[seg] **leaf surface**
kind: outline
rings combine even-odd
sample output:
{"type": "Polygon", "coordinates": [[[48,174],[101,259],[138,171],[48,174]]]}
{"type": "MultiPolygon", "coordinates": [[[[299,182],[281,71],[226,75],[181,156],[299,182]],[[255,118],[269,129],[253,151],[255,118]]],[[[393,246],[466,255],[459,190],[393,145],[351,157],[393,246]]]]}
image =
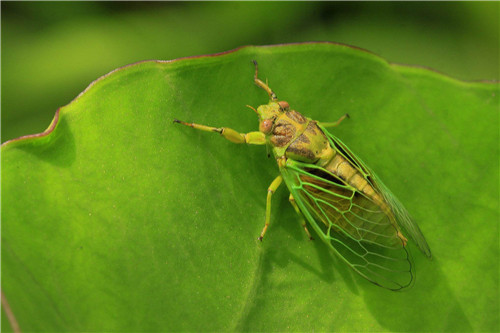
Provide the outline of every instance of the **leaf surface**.
{"type": "Polygon", "coordinates": [[[393,65],[370,53],[342,45],[317,43],[264,47],[247,47],[223,54],[170,61],[148,61],[121,68],[97,80],[68,105],[59,110],[49,130],[41,135],[6,142],[2,147],[2,289],[23,331],[351,331],[495,331],[499,329],[498,128],[499,84],[461,82],[426,69],[393,65]],[[264,223],[266,189],[279,171],[262,146],[234,145],[213,134],[173,124],[173,118],[207,125],[230,127],[242,132],[258,130],[255,114],[244,105],[267,104],[267,94],[253,84],[253,58],[259,62],[261,79],[268,78],[271,88],[294,109],[314,119],[333,122],[346,112],[352,117],[332,131],[378,174],[416,219],[434,253],[432,262],[412,247],[418,277],[413,288],[406,292],[394,293],[370,284],[343,264],[319,241],[308,242],[283,186],[273,197],[271,226],[262,244],[256,240],[264,223]]]}

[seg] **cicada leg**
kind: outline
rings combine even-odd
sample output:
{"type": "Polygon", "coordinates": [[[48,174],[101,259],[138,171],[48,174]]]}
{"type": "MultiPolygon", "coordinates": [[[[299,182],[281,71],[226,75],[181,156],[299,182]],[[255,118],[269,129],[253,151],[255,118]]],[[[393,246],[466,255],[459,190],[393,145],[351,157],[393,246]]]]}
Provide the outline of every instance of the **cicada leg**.
{"type": "Polygon", "coordinates": [[[199,130],[213,132],[218,133],[226,139],[234,143],[241,144],[241,143],[254,144],[259,145],[266,144],[266,138],[264,133],[258,131],[254,132],[244,133],[240,133],[233,129],[224,127],[219,128],[202,125],[193,123],[189,123],[174,119],[174,123],[179,123],[199,130]]]}
{"type": "Polygon", "coordinates": [[[268,188],[267,199],[266,204],[266,208],[265,225],[260,235],[259,239],[261,242],[266,232],[269,225],[271,214],[271,199],[272,195],[277,189],[281,184],[283,179],[281,175],[279,175],[279,176],[275,178],[268,188]]]}
{"type": "Polygon", "coordinates": [[[299,214],[301,218],[300,222],[301,224],[301,225],[305,231],[310,240],[314,240],[307,228],[306,223],[306,221],[303,215],[295,201],[295,200],[292,194],[290,194],[289,199],[289,200],[291,204],[294,208],[298,215],[299,214]]]}
{"type": "Polygon", "coordinates": [[[349,118],[350,118],[349,114],[346,113],[337,120],[338,121],[332,122],[320,122],[319,124],[324,127],[335,127],[339,125],[344,119],[349,118]]]}

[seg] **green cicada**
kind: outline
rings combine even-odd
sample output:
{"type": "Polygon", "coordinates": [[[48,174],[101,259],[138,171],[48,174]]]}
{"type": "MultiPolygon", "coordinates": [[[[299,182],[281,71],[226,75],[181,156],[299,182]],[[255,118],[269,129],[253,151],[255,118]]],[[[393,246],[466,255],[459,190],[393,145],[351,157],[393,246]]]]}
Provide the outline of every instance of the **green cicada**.
{"type": "Polygon", "coordinates": [[[414,268],[403,231],[413,241],[427,257],[431,257],[431,251],[421,231],[403,206],[363,161],[354,154],[337,138],[327,131],[327,127],[335,127],[349,115],[344,115],[337,122],[326,123],[315,121],[291,109],[287,101],[280,101],[268,85],[258,78],[258,66],[254,60],[255,68],[254,83],[268,93],[270,99],[269,103],[252,109],[259,115],[259,132],[240,133],[230,128],[217,128],[175,120],[175,122],[200,130],[218,133],[228,140],[237,143],[257,144],[270,146],[276,159],[281,174],[272,182],[268,189],[265,221],[265,225],[259,237],[261,241],[270,223],[271,196],[284,180],[290,192],[289,200],[294,208],[301,217],[302,226],[311,240],[312,238],[304,221],[308,221],[317,234],[337,255],[359,274],[376,285],[392,290],[400,290],[411,285],[414,280],[414,268]]]}

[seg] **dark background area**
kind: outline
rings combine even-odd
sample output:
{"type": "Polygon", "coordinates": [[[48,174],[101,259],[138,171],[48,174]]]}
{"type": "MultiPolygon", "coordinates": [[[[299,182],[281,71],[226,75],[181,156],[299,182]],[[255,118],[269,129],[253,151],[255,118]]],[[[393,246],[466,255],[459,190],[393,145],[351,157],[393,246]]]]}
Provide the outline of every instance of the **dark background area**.
{"type": "Polygon", "coordinates": [[[241,2],[1,2],[2,89],[1,110],[1,142],[20,136],[43,131],[49,124],[57,108],[70,102],[95,79],[120,66],[148,59],[169,59],[220,52],[246,45],[260,45],[312,41],[330,41],[344,43],[366,49],[379,55],[391,62],[429,67],[455,78],[466,80],[499,80],[499,2],[241,2]]]}

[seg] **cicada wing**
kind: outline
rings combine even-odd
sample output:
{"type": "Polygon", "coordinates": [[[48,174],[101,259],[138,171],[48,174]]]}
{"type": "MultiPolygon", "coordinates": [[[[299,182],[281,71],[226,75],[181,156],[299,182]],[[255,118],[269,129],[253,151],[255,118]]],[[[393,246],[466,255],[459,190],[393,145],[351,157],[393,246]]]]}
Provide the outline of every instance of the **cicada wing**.
{"type": "Polygon", "coordinates": [[[419,248],[427,257],[431,258],[431,251],[423,234],[406,209],[384,184],[373,171],[340,140],[327,131],[324,127],[320,126],[320,127],[329,139],[331,145],[336,148],[336,150],[351,162],[353,166],[357,168],[374,189],[381,194],[393,213],[397,223],[402,228],[404,232],[419,248]]]}
{"type": "Polygon", "coordinates": [[[376,175],[374,175],[374,179],[376,184],[385,200],[391,208],[393,212],[398,224],[409,237],[428,258],[432,258],[432,254],[429,246],[418,225],[414,221],[405,208],[395,196],[390,191],[376,175]]]}
{"type": "Polygon", "coordinates": [[[340,178],[324,169],[312,164],[303,163],[289,159],[282,170],[282,174],[287,185],[304,215],[320,237],[325,242],[348,264],[357,272],[370,281],[380,286],[393,290],[399,290],[407,287],[412,284],[414,277],[413,267],[411,257],[398,234],[398,230],[391,221],[389,216],[370,198],[346,183],[340,178]]]}

